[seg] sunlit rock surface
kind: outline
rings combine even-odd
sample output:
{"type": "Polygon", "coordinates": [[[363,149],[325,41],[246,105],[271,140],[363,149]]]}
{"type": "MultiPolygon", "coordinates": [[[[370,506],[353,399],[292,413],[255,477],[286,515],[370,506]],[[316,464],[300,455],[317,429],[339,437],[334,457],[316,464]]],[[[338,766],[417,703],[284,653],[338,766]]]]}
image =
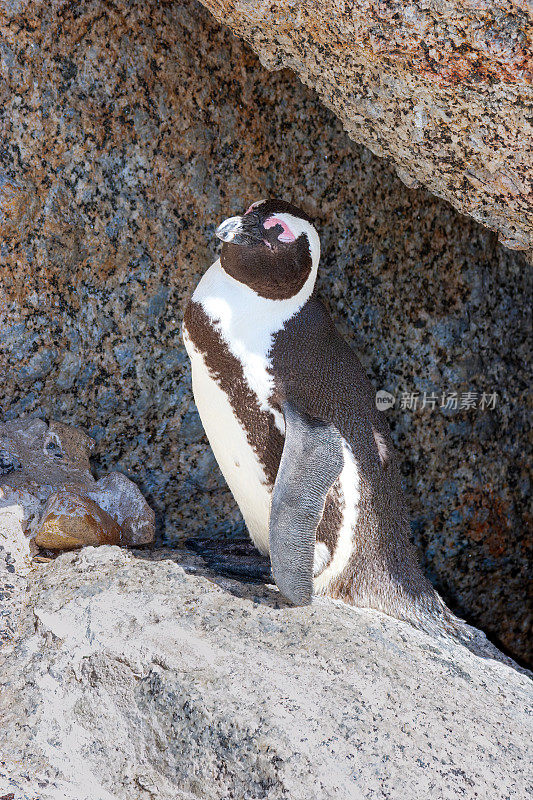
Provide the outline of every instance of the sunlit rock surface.
{"type": "MultiPolygon", "coordinates": [[[[205,9],[191,2],[28,2],[0,2],[0,414],[10,420],[24,413],[83,427],[95,441],[94,464],[99,478],[117,469],[136,481],[157,515],[161,534],[170,543],[201,534],[229,536],[242,531],[240,517],[209,450],[191,397],[189,368],[179,331],[185,300],[216,253],[214,229],[222,219],[246,208],[253,200],[278,195],[301,205],[317,220],[323,252],[319,289],[341,331],[358,353],[376,387],[395,393],[396,405],[387,412],[400,453],[413,522],[413,534],[427,574],[455,609],[521,656],[531,653],[530,620],[523,600],[532,541],[528,536],[528,469],[526,452],[530,315],[528,268],[525,257],[496,245],[496,236],[422,189],[408,189],[385,162],[348,138],[337,118],[287,70],[269,73],[243,43],[219,26],[205,9]],[[495,408],[480,405],[483,393],[498,394],[495,408]],[[415,396],[417,406],[402,407],[403,396],[415,396]]],[[[423,94],[417,119],[429,121],[420,131],[422,149],[433,128],[432,106],[423,94]]],[[[483,198],[468,180],[468,197],[483,198]]],[[[447,154],[447,143],[441,167],[454,170],[447,154]]],[[[503,149],[512,170],[515,156],[503,149]]],[[[365,116],[364,129],[375,132],[365,116]]]]}
{"type": "Polygon", "coordinates": [[[31,575],[29,600],[18,646],[0,665],[0,795],[14,793],[16,800],[223,800],[383,800],[390,798],[449,800],[487,798],[527,798],[531,759],[531,680],[508,664],[475,655],[449,639],[435,639],[376,612],[359,611],[323,599],[304,609],[289,608],[272,588],[215,578],[196,558],[179,551],[158,562],[117,548],[101,547],[64,555],[31,575]]]}

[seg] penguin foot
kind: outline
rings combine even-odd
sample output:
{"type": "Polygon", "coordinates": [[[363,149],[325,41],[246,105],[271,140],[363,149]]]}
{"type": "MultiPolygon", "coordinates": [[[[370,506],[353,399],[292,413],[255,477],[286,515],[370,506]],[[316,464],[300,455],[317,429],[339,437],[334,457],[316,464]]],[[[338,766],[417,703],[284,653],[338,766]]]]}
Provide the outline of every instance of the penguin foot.
{"type": "Polygon", "coordinates": [[[222,576],[250,582],[274,583],[271,571],[269,558],[260,554],[248,539],[225,540],[213,537],[188,539],[185,545],[202,558],[210,569],[222,576]]]}

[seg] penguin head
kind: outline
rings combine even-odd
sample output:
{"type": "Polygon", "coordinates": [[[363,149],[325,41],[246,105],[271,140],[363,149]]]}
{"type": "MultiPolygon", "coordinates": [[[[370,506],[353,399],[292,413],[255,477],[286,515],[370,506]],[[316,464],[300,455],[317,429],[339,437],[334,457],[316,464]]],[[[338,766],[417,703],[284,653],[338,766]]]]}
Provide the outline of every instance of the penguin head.
{"type": "Polygon", "coordinates": [[[263,298],[282,300],[296,296],[306,287],[310,296],[314,286],[320,255],[320,241],[316,230],[307,214],[291,204],[281,200],[263,200],[252,204],[243,215],[229,218],[218,227],[216,234],[223,242],[220,259],[222,268],[232,278],[246,285],[263,298]]]}

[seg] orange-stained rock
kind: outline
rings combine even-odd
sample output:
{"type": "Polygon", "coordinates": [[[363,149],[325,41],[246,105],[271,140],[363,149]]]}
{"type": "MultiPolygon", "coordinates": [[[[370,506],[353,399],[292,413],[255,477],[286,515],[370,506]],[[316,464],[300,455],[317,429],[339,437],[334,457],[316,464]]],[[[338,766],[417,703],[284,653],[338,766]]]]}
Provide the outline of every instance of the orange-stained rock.
{"type": "Polygon", "coordinates": [[[53,550],[68,550],[90,545],[95,546],[106,544],[123,544],[123,533],[119,524],[103,509],[86,495],[75,489],[64,489],[52,495],[46,506],[41,524],[36,534],[35,541],[41,547],[53,550]]]}
{"type": "Polygon", "coordinates": [[[533,17],[531,4],[521,0],[448,0],[441,2],[382,0],[360,0],[356,3],[340,3],[336,0],[279,0],[275,3],[260,3],[247,0],[201,0],[217,19],[252,46],[268,69],[292,68],[308,86],[315,88],[324,103],[337,114],[351,138],[368,146],[375,154],[395,163],[399,177],[410,187],[421,184],[499,234],[500,242],[519,251],[533,248],[533,175],[531,111],[533,75],[533,17]]]}

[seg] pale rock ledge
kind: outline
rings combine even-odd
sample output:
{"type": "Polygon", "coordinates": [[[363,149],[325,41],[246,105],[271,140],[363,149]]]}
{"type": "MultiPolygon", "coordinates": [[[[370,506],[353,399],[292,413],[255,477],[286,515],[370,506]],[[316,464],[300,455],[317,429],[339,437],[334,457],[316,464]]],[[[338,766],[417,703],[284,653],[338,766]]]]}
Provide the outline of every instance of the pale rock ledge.
{"type": "Polygon", "coordinates": [[[532,695],[529,677],[506,663],[478,656],[453,641],[433,638],[376,612],[354,610],[324,599],[303,610],[288,607],[273,588],[217,578],[192,553],[169,551],[151,555],[105,546],[67,554],[29,574],[29,597],[18,643],[0,665],[0,795],[13,793],[17,800],[173,800],[236,800],[425,799],[527,798],[530,773],[532,732],[528,714],[532,695]]]}

